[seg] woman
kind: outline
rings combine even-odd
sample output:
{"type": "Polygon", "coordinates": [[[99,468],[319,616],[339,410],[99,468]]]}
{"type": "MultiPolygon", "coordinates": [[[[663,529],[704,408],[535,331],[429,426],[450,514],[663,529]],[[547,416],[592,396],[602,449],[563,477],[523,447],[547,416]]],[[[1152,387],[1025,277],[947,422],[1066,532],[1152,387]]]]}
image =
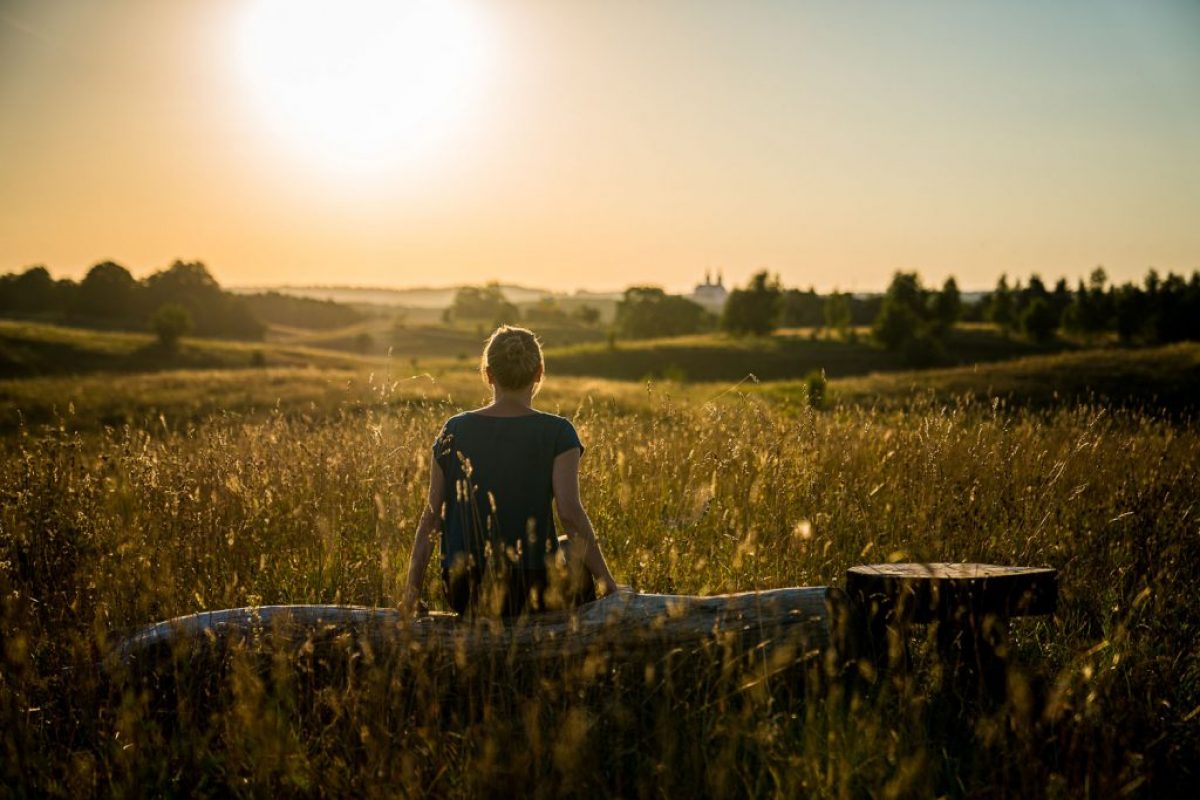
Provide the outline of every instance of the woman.
{"type": "Polygon", "coordinates": [[[535,410],[532,403],[545,371],[540,343],[530,330],[503,325],[490,336],[482,356],[481,373],[494,392],[490,405],[451,417],[434,442],[428,501],[417,529],[403,601],[404,609],[411,610],[418,604],[425,570],[433,548],[432,532],[441,529],[442,576],[449,604],[458,613],[485,611],[509,616],[592,598],[596,592],[589,576],[583,589],[564,586],[552,576],[581,564],[609,594],[618,588],[597,543],[594,530],[579,498],[578,465],[584,449],[572,424],[564,418],[535,410]],[[567,534],[561,553],[551,511],[552,499],[567,534]]]}

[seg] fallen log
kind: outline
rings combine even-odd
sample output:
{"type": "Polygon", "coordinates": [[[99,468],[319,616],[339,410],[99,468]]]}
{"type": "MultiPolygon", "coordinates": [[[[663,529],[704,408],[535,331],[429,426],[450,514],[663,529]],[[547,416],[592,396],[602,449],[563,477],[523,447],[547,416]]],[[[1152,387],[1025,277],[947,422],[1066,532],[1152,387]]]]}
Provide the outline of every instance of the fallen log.
{"type": "Polygon", "coordinates": [[[109,664],[141,674],[153,674],[167,661],[207,654],[200,664],[226,663],[231,652],[340,654],[339,658],[414,662],[432,657],[458,665],[552,666],[554,662],[600,657],[607,660],[650,661],[670,651],[715,654],[714,643],[733,656],[754,651],[780,666],[825,655],[832,672],[854,673],[863,658],[880,670],[906,669],[909,625],[936,623],[941,653],[964,684],[972,681],[994,696],[1002,696],[1008,655],[1005,635],[1010,617],[1053,613],[1057,600],[1057,574],[1053,569],[967,564],[874,564],[849,569],[846,588],[802,587],[704,597],[621,593],[566,611],[503,619],[437,613],[406,619],[396,609],[321,605],[277,605],[202,612],[150,625],[114,643],[109,664]]]}
{"type": "Polygon", "coordinates": [[[340,642],[366,648],[376,657],[391,654],[448,654],[462,662],[505,653],[512,662],[534,662],[602,654],[630,656],[720,639],[739,648],[760,647],[771,652],[783,646],[796,655],[819,653],[830,641],[825,587],[806,587],[703,597],[621,593],[584,605],[575,610],[525,616],[510,620],[435,613],[406,620],[396,609],[321,605],[277,605],[202,612],[150,625],[117,642],[110,656],[134,670],[153,669],[167,653],[197,646],[223,653],[233,646],[279,649],[340,642]]]}

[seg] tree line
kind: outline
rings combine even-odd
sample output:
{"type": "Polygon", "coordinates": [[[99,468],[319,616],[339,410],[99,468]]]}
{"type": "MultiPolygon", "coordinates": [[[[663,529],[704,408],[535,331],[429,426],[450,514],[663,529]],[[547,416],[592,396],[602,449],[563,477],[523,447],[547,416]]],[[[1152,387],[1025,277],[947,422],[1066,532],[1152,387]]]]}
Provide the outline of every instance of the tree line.
{"type": "Polygon", "coordinates": [[[531,305],[522,313],[514,303],[507,299],[498,283],[492,282],[482,286],[464,286],[457,289],[451,305],[442,313],[443,322],[464,321],[494,325],[512,324],[524,321],[532,324],[579,324],[589,326],[598,324],[601,316],[599,309],[589,305],[582,305],[570,310],[560,305],[554,297],[546,296],[531,305]]]}
{"type": "Polygon", "coordinates": [[[1019,333],[1039,342],[1051,339],[1061,332],[1086,339],[1114,334],[1123,343],[1155,344],[1200,340],[1200,272],[1193,272],[1190,279],[1169,272],[1164,279],[1156,270],[1150,269],[1141,283],[1110,284],[1103,268],[1096,268],[1085,283],[1082,279],[1072,291],[1063,278],[1050,290],[1036,274],[1023,285],[1020,281],[1010,288],[1006,276],[1001,276],[994,291],[985,299],[985,317],[1007,333],[1019,333]]]}
{"type": "MultiPolygon", "coordinates": [[[[1141,283],[1112,284],[1101,267],[1072,289],[1063,277],[1050,289],[1037,274],[1011,284],[1003,274],[993,290],[968,303],[951,276],[938,289],[924,286],[917,272],[897,272],[883,295],[825,294],[782,286],[779,278],[764,271],[753,275],[745,286],[734,288],[719,315],[686,298],[653,286],[630,286],[617,304],[611,336],[632,339],[665,337],[719,330],[735,335],[767,335],[781,327],[821,328],[849,342],[858,339],[857,329],[869,326],[872,339],[916,366],[940,361],[949,331],[961,321],[992,322],[1007,336],[1020,336],[1041,344],[1064,334],[1085,340],[1115,335],[1122,343],[1151,344],[1200,339],[1200,271],[1186,277],[1150,270],[1141,283]]],[[[54,279],[42,265],[0,276],[0,315],[129,330],[154,329],[165,344],[188,332],[210,337],[261,340],[267,322],[307,327],[341,327],[363,319],[357,310],[340,304],[270,293],[243,297],[224,291],[202,263],[180,261],[139,281],[121,265],[108,261],[93,266],[82,280],[54,279]]],[[[443,317],[445,321],[599,324],[600,311],[587,305],[568,310],[549,297],[525,309],[523,315],[494,282],[481,287],[461,286],[443,317]]]]}
{"type": "Polygon", "coordinates": [[[251,311],[244,299],[223,290],[201,262],[176,261],[169,267],[138,281],[125,267],[107,260],[92,267],[81,281],[53,278],[44,266],[35,266],[19,274],[12,273],[0,276],[0,315],[61,322],[113,329],[136,330],[154,329],[163,341],[170,343],[186,332],[212,337],[251,340],[262,340],[266,327],[251,311]]]}
{"type": "Polygon", "coordinates": [[[1007,276],[1001,276],[994,290],[967,302],[952,276],[939,288],[925,287],[917,272],[897,272],[883,295],[857,296],[838,291],[823,296],[813,290],[784,289],[778,277],[762,271],[731,292],[719,317],[685,297],[667,294],[658,287],[640,286],[629,288],[618,305],[614,333],[625,338],[646,338],[687,334],[719,329],[734,335],[767,335],[781,327],[823,328],[845,340],[857,339],[855,327],[870,326],[871,337],[884,348],[901,353],[912,364],[936,363],[944,353],[946,337],[958,322],[992,322],[1007,336],[1021,336],[1038,343],[1047,342],[1064,333],[1076,338],[1092,339],[1113,334],[1123,343],[1153,344],[1200,339],[1200,271],[1188,278],[1170,273],[1164,278],[1150,269],[1142,283],[1110,284],[1102,267],[1072,290],[1064,277],[1050,290],[1037,274],[1010,287],[1007,276]]]}

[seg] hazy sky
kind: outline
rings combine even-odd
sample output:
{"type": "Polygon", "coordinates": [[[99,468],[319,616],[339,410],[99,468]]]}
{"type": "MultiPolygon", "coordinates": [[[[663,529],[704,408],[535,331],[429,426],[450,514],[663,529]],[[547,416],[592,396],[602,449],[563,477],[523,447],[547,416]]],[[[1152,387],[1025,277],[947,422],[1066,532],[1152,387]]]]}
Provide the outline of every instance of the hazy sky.
{"type": "Polygon", "coordinates": [[[299,11],[295,2],[0,0],[0,272],[42,262],[56,274],[79,276],[96,261],[113,258],[141,276],[179,258],[203,260],[224,284],[440,285],[496,279],[559,289],[617,289],[636,282],[687,288],[710,267],[738,284],[758,268],[780,273],[786,284],[863,290],[883,287],[895,269],[918,269],[929,283],[953,273],[966,288],[991,286],[1000,272],[1077,277],[1101,263],[1118,279],[1140,277],[1149,266],[1176,271],[1200,270],[1200,2],[760,2],[437,2],[350,8],[344,1],[299,11]]]}

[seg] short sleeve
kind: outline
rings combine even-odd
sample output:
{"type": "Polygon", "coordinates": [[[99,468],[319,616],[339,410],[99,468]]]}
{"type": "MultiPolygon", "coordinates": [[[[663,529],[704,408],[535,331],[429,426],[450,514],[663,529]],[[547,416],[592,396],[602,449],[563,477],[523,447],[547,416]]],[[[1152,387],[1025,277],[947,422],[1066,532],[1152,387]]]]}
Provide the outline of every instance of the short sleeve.
{"type": "Polygon", "coordinates": [[[562,419],[557,432],[555,442],[554,455],[557,456],[573,448],[579,448],[581,456],[585,448],[581,441],[575,428],[569,420],[562,419]]]}
{"type": "Polygon", "coordinates": [[[432,446],[432,454],[433,460],[441,466],[444,472],[449,468],[448,459],[452,451],[453,435],[451,428],[451,424],[452,420],[447,420],[434,440],[432,446]]]}

